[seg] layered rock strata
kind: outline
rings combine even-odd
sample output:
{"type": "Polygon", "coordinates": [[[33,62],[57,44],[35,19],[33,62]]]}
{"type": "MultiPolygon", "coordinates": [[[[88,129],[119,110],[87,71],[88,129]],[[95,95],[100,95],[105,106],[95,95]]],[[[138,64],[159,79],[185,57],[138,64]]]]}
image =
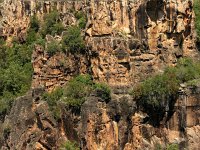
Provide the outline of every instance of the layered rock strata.
{"type": "Polygon", "coordinates": [[[97,149],[114,150],[118,149],[129,150],[137,150],[141,149],[145,150],[156,149],[156,147],[160,146],[163,148],[170,144],[177,144],[179,147],[179,149],[186,149],[195,150],[199,149],[200,143],[199,145],[200,140],[199,135],[200,134],[199,117],[200,113],[199,108],[200,107],[199,100],[199,87],[185,87],[181,89],[179,97],[177,100],[173,109],[166,113],[161,122],[159,127],[155,127],[155,126],[151,124],[149,116],[143,112],[137,109],[137,106],[134,102],[129,95],[113,95],[112,100],[108,103],[103,102],[102,100],[97,97],[93,96],[89,97],[82,107],[82,111],[80,127],[80,133],[81,140],[83,144],[83,149],[88,149],[93,150],[97,149]]]}
{"type": "MultiPolygon", "coordinates": [[[[69,10],[82,10],[87,13],[87,24],[84,31],[86,44],[90,52],[90,60],[89,62],[92,73],[95,80],[108,83],[111,85],[125,85],[133,84],[145,78],[155,72],[162,72],[163,68],[169,65],[175,65],[178,58],[185,56],[196,57],[197,53],[195,46],[194,22],[193,7],[192,1],[188,0],[150,0],[146,1],[140,0],[128,0],[122,1],[118,0],[114,1],[97,1],[93,0],[79,1],[27,1],[5,0],[3,6],[1,13],[2,17],[1,22],[2,36],[9,39],[14,35],[22,38],[25,33],[29,23],[30,16],[36,14],[40,19],[46,13],[50,12],[54,7],[63,15],[63,25],[73,24],[75,19],[69,10]]],[[[33,81],[47,84],[47,88],[49,88],[48,79],[58,81],[59,73],[52,77],[47,76],[50,72],[46,74],[45,80],[42,79],[33,81]]],[[[38,72],[38,68],[34,69],[36,70],[34,79],[36,79],[39,74],[44,74],[45,67],[38,72]]],[[[52,81],[50,89],[56,87],[57,83],[52,81]]],[[[65,56],[64,55],[66,61],[74,58],[65,56]]],[[[83,68],[89,67],[86,64],[83,68]]],[[[80,72],[85,69],[80,68],[80,72]]],[[[57,56],[58,58],[63,56],[57,56]]]]}
{"type": "Polygon", "coordinates": [[[91,94],[81,108],[80,114],[77,114],[63,107],[62,110],[61,120],[58,122],[54,120],[46,102],[42,101],[40,94],[42,90],[40,89],[36,89],[29,92],[24,96],[17,99],[13,105],[10,113],[6,118],[3,125],[4,140],[2,149],[51,149],[58,149],[64,141],[68,139],[77,141],[83,150],[94,150],[98,149],[109,150],[138,150],[142,149],[146,150],[155,149],[159,146],[163,148],[170,144],[174,144],[178,145],[180,149],[198,150],[200,141],[200,128],[199,121],[200,110],[199,97],[200,87],[190,87],[184,86],[180,91],[179,96],[173,108],[165,114],[161,120],[160,125],[156,127],[152,124],[150,116],[138,109],[135,101],[133,101],[131,96],[123,93],[124,91],[115,89],[112,99],[107,103],[99,97],[97,92],[91,94]]]}
{"type": "MultiPolygon", "coordinates": [[[[1,34],[8,42],[15,36],[23,38],[29,25],[30,16],[36,14],[40,19],[46,13],[50,12],[55,5],[58,10],[64,16],[63,25],[73,24],[75,20],[73,16],[69,11],[72,8],[76,10],[84,10],[87,14],[88,21],[84,33],[84,37],[88,51],[87,55],[77,55],[58,53],[50,58],[41,46],[36,45],[32,57],[32,61],[34,70],[32,86],[37,87],[41,85],[47,90],[51,90],[66,83],[73,76],[80,73],[91,73],[94,79],[101,82],[106,82],[118,89],[113,89],[113,93],[112,100],[108,104],[94,94],[89,97],[82,107],[80,116],[77,116],[72,113],[63,114],[64,129],[62,130],[67,137],[77,140],[82,148],[91,150],[102,149],[111,150],[122,149],[126,150],[147,149],[154,149],[158,144],[164,147],[169,143],[174,143],[179,145],[181,149],[187,148],[192,150],[196,150],[200,147],[199,104],[199,87],[194,88],[182,87],[177,100],[173,109],[164,116],[159,127],[156,127],[149,122],[149,116],[139,110],[126,89],[137,82],[142,80],[156,72],[162,72],[165,67],[171,65],[175,65],[178,58],[185,56],[194,58],[198,56],[195,44],[193,5],[191,0],[133,0],[97,1],[95,0],[58,2],[46,1],[44,2],[29,1],[5,0],[1,9],[1,34]],[[70,20],[65,21],[72,16],[70,20]]],[[[35,93],[29,93],[28,95],[18,99],[13,106],[10,115],[6,118],[6,122],[12,126],[11,130],[6,134],[5,138],[4,149],[30,149],[34,147],[36,149],[57,149],[60,132],[58,125],[46,109],[47,103],[41,102],[37,96],[31,96],[35,93]],[[19,118],[16,124],[15,119],[19,118]]]]}
{"type": "Polygon", "coordinates": [[[40,89],[36,89],[30,91],[24,96],[18,98],[14,103],[11,110],[9,115],[6,118],[3,124],[4,128],[1,132],[4,133],[4,143],[1,148],[3,150],[25,149],[28,150],[35,149],[37,150],[58,149],[59,142],[60,142],[66,138],[64,137],[63,137],[61,132],[59,131],[58,124],[50,112],[49,109],[47,102],[41,101],[41,93],[45,90],[40,89]]]}

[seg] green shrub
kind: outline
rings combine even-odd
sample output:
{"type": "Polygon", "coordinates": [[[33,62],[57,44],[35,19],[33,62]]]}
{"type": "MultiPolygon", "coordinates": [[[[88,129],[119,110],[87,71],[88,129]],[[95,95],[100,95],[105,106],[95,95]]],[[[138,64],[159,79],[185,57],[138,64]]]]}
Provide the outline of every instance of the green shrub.
{"type": "Polygon", "coordinates": [[[146,80],[139,86],[133,92],[133,96],[140,99],[140,104],[145,105],[151,106],[153,109],[157,109],[158,108],[163,107],[164,101],[169,99],[171,97],[177,93],[179,87],[179,83],[178,80],[172,78],[168,78],[170,77],[166,75],[157,75],[153,77],[146,80]]]}
{"type": "Polygon", "coordinates": [[[200,77],[200,64],[196,62],[195,62],[189,58],[183,58],[185,59],[180,59],[178,62],[177,66],[176,67],[176,75],[178,79],[182,82],[186,82],[190,80],[195,79],[200,77]]]}
{"type": "Polygon", "coordinates": [[[39,23],[40,25],[40,23],[36,16],[35,15],[31,17],[30,22],[30,26],[27,32],[26,40],[26,44],[30,44],[29,45],[36,41],[37,39],[37,32],[39,31],[40,27],[39,23]]]}
{"type": "Polygon", "coordinates": [[[79,26],[82,30],[83,29],[86,27],[86,21],[87,21],[85,17],[82,18],[78,20],[79,22],[79,26]]]}
{"type": "Polygon", "coordinates": [[[62,23],[60,22],[59,22],[55,24],[54,25],[51,30],[52,30],[51,33],[53,35],[57,34],[60,35],[61,35],[61,34],[65,29],[62,23]]]}
{"type": "Polygon", "coordinates": [[[29,45],[23,44],[18,44],[14,43],[13,47],[8,47],[4,45],[4,46],[0,48],[1,49],[3,49],[3,54],[2,52],[0,55],[2,54],[5,56],[2,56],[4,62],[0,62],[1,67],[0,70],[0,117],[3,118],[2,116],[5,116],[6,113],[8,113],[11,104],[14,98],[18,96],[22,95],[30,88],[31,84],[32,71],[31,56],[32,51],[29,45]]]}
{"type": "Polygon", "coordinates": [[[59,12],[54,10],[55,11],[50,12],[50,13],[45,15],[44,17],[44,21],[41,30],[40,28],[40,32],[44,38],[47,34],[55,35],[56,34],[61,34],[64,29],[64,27],[61,22],[60,20],[60,16],[59,12]]]}
{"type": "Polygon", "coordinates": [[[105,84],[101,83],[94,83],[92,80],[91,76],[86,74],[87,75],[79,75],[70,80],[62,89],[58,89],[54,91],[51,93],[46,93],[43,95],[43,99],[47,101],[51,109],[54,114],[55,118],[56,118],[60,117],[58,116],[60,111],[59,110],[58,102],[60,102],[68,108],[69,108],[75,113],[80,113],[80,109],[82,105],[85,101],[88,96],[95,90],[99,92],[99,97],[101,97],[104,101],[108,102],[110,99],[110,95],[111,91],[109,87],[105,84]]]}
{"type": "Polygon", "coordinates": [[[45,41],[46,43],[45,38],[44,40],[41,36],[37,36],[37,40],[33,43],[35,44],[39,44],[37,45],[43,46],[44,49],[45,46],[45,41]]]}
{"type": "Polygon", "coordinates": [[[77,11],[75,12],[74,13],[74,14],[77,20],[78,18],[78,20],[85,17],[86,16],[84,12],[82,11],[77,11]]]}
{"type": "Polygon", "coordinates": [[[55,118],[55,119],[59,119],[60,117],[60,110],[58,105],[58,101],[61,100],[61,99],[63,95],[63,90],[62,88],[58,88],[53,91],[54,92],[48,93],[44,93],[43,96],[43,100],[47,101],[48,104],[50,109],[53,114],[55,118]]]}
{"type": "Polygon", "coordinates": [[[57,54],[55,53],[61,51],[61,47],[59,43],[57,41],[53,41],[47,44],[47,49],[46,49],[48,54],[51,56],[53,56],[55,54],[57,54]]]}
{"type": "Polygon", "coordinates": [[[6,100],[2,98],[0,98],[0,121],[2,119],[1,116],[3,116],[7,113],[10,108],[10,106],[7,100],[6,100]]]}
{"type": "Polygon", "coordinates": [[[156,143],[155,146],[155,150],[162,150],[162,146],[158,143],[156,143]]]}
{"type": "Polygon", "coordinates": [[[6,48],[7,50],[6,46],[2,45],[0,45],[0,67],[1,69],[6,67],[7,65],[6,61],[7,59],[7,55],[6,48]]]}
{"type": "Polygon", "coordinates": [[[30,22],[30,29],[35,30],[33,31],[38,32],[39,31],[40,25],[39,26],[40,23],[37,17],[34,15],[35,16],[31,17],[30,22]]]}
{"type": "Polygon", "coordinates": [[[94,86],[94,88],[97,92],[99,97],[101,97],[105,102],[109,102],[111,98],[111,92],[110,88],[107,84],[103,83],[96,83],[94,86]]]}
{"type": "Polygon", "coordinates": [[[87,19],[86,14],[82,11],[77,11],[76,13],[75,11],[75,16],[78,21],[78,24],[81,29],[84,29],[86,25],[87,19]]]}
{"type": "Polygon", "coordinates": [[[31,44],[37,40],[37,35],[35,31],[36,30],[30,29],[27,31],[26,42],[27,44],[31,44]]]}
{"type": "Polygon", "coordinates": [[[76,142],[72,142],[68,141],[62,146],[61,150],[80,150],[80,147],[79,149],[77,145],[76,142]]]}
{"type": "Polygon", "coordinates": [[[176,144],[169,144],[171,145],[167,145],[167,150],[179,150],[179,146],[176,144]]]}
{"type": "Polygon", "coordinates": [[[132,93],[133,97],[137,100],[138,100],[138,104],[155,111],[162,109],[164,111],[167,104],[169,104],[172,99],[175,98],[178,92],[180,83],[188,82],[189,81],[195,79],[200,78],[200,64],[195,62],[188,58],[183,58],[178,61],[176,67],[169,67],[165,70],[163,74],[160,74],[153,77],[149,78],[140,84],[135,86],[132,93]]]}
{"type": "Polygon", "coordinates": [[[83,38],[82,39],[80,28],[76,26],[72,26],[68,28],[66,33],[67,34],[63,36],[62,44],[64,52],[66,50],[67,50],[72,53],[83,53],[85,49],[85,46],[83,38]]]}
{"type": "Polygon", "coordinates": [[[63,101],[68,105],[71,107],[73,107],[78,110],[81,106],[83,102],[84,102],[86,97],[89,96],[89,95],[93,89],[92,87],[93,83],[91,77],[92,76],[86,75],[80,75],[74,78],[75,79],[70,80],[66,87],[64,89],[64,96],[63,101]]]}

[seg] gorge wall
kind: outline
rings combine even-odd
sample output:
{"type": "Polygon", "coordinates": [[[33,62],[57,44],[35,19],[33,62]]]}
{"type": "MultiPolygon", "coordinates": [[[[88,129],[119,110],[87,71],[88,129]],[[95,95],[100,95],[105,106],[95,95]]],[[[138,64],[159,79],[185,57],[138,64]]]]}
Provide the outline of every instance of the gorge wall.
{"type": "MultiPolygon", "coordinates": [[[[74,10],[78,11],[83,10],[87,15],[87,24],[83,34],[85,34],[85,41],[88,47],[89,56],[80,56],[83,61],[78,72],[86,73],[86,70],[90,70],[95,80],[108,83],[113,86],[118,85],[130,85],[130,83],[135,83],[145,78],[155,72],[161,72],[168,65],[172,65],[176,64],[178,58],[185,56],[194,57],[198,55],[195,45],[195,39],[194,14],[192,10],[192,1],[186,0],[166,0],[160,1],[156,0],[144,1],[140,0],[110,1],[95,1],[91,0],[81,1],[33,1],[25,1],[5,0],[1,12],[2,17],[1,22],[1,27],[2,35],[9,41],[11,37],[16,36],[23,38],[29,24],[30,16],[35,14],[41,19],[44,14],[49,12],[56,7],[63,17],[63,23],[65,26],[73,24],[76,22],[74,15],[69,11],[74,10]]],[[[51,89],[69,79],[69,73],[62,70],[56,70],[60,66],[55,64],[55,59],[49,59],[41,53],[33,56],[34,73],[33,80],[33,86],[38,86],[38,83],[43,85],[51,89]],[[42,56],[43,62],[35,62],[41,60],[42,56]],[[56,69],[53,72],[52,68],[56,69]]],[[[65,60],[75,59],[69,56],[65,56],[65,60]]]]}
{"type": "Polygon", "coordinates": [[[6,118],[3,124],[4,128],[1,132],[4,136],[4,140],[0,142],[3,150],[16,149],[34,149],[39,150],[58,149],[61,144],[66,140],[76,140],[80,145],[81,149],[86,150],[95,150],[99,149],[106,150],[151,150],[158,149],[160,146],[163,150],[168,144],[178,144],[180,150],[186,149],[195,150],[199,150],[200,134],[199,118],[200,114],[199,94],[200,86],[195,87],[197,88],[184,86],[180,90],[180,95],[175,104],[174,108],[165,114],[171,114],[171,116],[165,115],[161,121],[159,126],[155,126],[150,122],[151,116],[139,110],[130,95],[124,94],[122,90],[115,90],[112,95],[112,99],[107,103],[96,95],[98,94],[96,93],[91,94],[81,108],[81,113],[78,115],[66,110],[62,109],[62,115],[61,122],[57,122],[53,117],[46,102],[43,101],[40,95],[44,91],[41,89],[35,89],[29,92],[24,96],[17,99],[13,105],[10,113],[6,118]]]}
{"type": "MultiPolygon", "coordinates": [[[[65,26],[75,24],[76,20],[75,16],[70,12],[71,9],[79,11],[81,10],[87,14],[87,23],[86,27],[83,31],[84,39],[89,53],[77,55],[58,53],[51,58],[41,46],[36,45],[32,55],[32,60],[34,72],[32,82],[32,88],[36,88],[42,85],[45,89],[50,91],[56,87],[64,84],[72,77],[80,73],[90,73],[95,81],[108,83],[113,89],[112,100],[108,103],[104,102],[94,94],[87,98],[81,109],[81,113],[78,120],[74,121],[74,114],[63,114],[63,118],[64,125],[57,124],[53,118],[49,117],[48,111],[43,109],[47,106],[40,98],[34,97],[34,94],[29,93],[27,98],[26,96],[17,100],[12,109],[10,114],[5,120],[15,127],[12,128],[4,143],[4,149],[12,149],[16,148],[23,149],[56,149],[59,144],[59,140],[68,139],[77,140],[80,144],[82,149],[94,150],[98,149],[105,150],[111,150],[122,149],[126,150],[143,149],[155,149],[157,144],[163,145],[175,143],[180,145],[180,149],[187,148],[192,150],[196,150],[200,147],[199,104],[199,87],[192,89],[188,87],[181,87],[179,97],[172,111],[172,115],[170,118],[164,117],[160,127],[156,127],[148,122],[149,116],[137,108],[136,102],[131,97],[128,93],[128,87],[132,86],[136,83],[143,80],[156,72],[161,72],[168,66],[174,66],[179,58],[186,56],[198,59],[199,55],[195,45],[195,34],[193,4],[192,0],[118,0],[98,1],[94,0],[74,1],[27,1],[5,0],[1,7],[1,24],[0,26],[1,36],[11,43],[12,38],[16,36],[23,39],[29,26],[30,16],[37,15],[41,20],[43,15],[50,12],[55,6],[63,18],[63,23],[65,26]],[[18,117],[21,113],[22,117],[17,124],[13,122],[13,116],[18,117]],[[18,101],[24,101],[23,110],[18,112],[20,106],[18,101]],[[27,114],[28,110],[32,110],[30,114],[27,114]],[[18,131],[18,135],[14,134],[18,131]],[[61,135],[61,139],[57,137],[61,135]],[[70,133],[77,133],[74,135],[70,133]]],[[[51,38],[58,39],[63,37],[57,36],[53,36],[46,37],[49,43],[51,38]]]]}

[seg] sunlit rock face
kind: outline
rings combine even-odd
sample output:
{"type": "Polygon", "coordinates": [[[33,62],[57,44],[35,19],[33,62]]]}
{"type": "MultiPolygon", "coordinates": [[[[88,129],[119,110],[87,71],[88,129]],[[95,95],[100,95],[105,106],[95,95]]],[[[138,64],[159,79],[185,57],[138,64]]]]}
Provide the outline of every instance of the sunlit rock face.
{"type": "Polygon", "coordinates": [[[199,140],[200,127],[199,124],[199,117],[200,113],[199,108],[200,107],[199,100],[199,85],[195,88],[186,86],[180,88],[178,99],[176,101],[174,107],[167,111],[159,123],[159,126],[155,126],[157,118],[152,117],[154,113],[150,114],[146,114],[141,111],[137,108],[135,103],[129,95],[123,94],[115,91],[111,101],[107,103],[103,102],[100,98],[95,96],[95,94],[91,95],[83,105],[82,108],[80,125],[79,134],[83,145],[83,149],[88,149],[92,150],[99,149],[113,150],[117,149],[130,150],[135,150],[146,149],[144,150],[155,149],[159,145],[163,148],[169,144],[175,144],[179,145],[179,148],[182,149],[187,148],[192,150],[196,150],[200,147],[199,140]],[[154,119],[154,122],[150,121],[154,119]]]}
{"type": "MultiPolygon", "coordinates": [[[[94,80],[106,82],[113,86],[118,85],[130,85],[130,83],[135,83],[145,78],[155,72],[162,72],[163,68],[169,65],[175,65],[179,57],[186,56],[195,57],[197,53],[194,42],[195,41],[194,30],[194,17],[192,7],[193,6],[192,1],[188,0],[160,0],[150,0],[146,1],[140,0],[128,0],[122,1],[118,0],[100,1],[91,0],[79,1],[29,1],[5,0],[2,5],[1,18],[1,27],[2,35],[9,41],[13,36],[17,36],[23,40],[27,29],[29,25],[30,16],[36,14],[41,20],[43,15],[56,8],[62,15],[64,25],[75,25],[76,19],[70,11],[74,10],[78,11],[83,10],[87,15],[87,24],[85,29],[83,32],[88,50],[90,51],[89,56],[81,56],[89,58],[90,66],[84,65],[82,67],[87,69],[80,68],[80,72],[87,70],[91,70],[94,80]]],[[[51,77],[55,82],[49,83],[51,88],[57,86],[55,77],[51,77]]],[[[48,73],[45,75],[44,70],[46,69],[40,69],[40,74],[43,74],[48,78],[48,73]]],[[[41,84],[46,83],[47,80],[41,79],[41,84]]],[[[66,59],[70,59],[66,55],[66,59]]],[[[38,71],[38,68],[34,69],[38,71]]]]}
{"type": "Polygon", "coordinates": [[[35,89],[30,91],[24,96],[20,97],[16,99],[10,112],[7,116],[3,124],[4,128],[3,132],[7,131],[6,135],[4,135],[4,142],[1,146],[0,144],[1,149],[5,150],[12,149],[22,149],[26,150],[35,149],[39,150],[40,149],[44,150],[49,149],[58,149],[58,143],[64,139],[62,136],[61,132],[59,132],[58,124],[54,118],[49,110],[49,108],[47,102],[41,101],[41,94],[45,91],[42,89],[35,89]]]}
{"type": "Polygon", "coordinates": [[[88,23],[86,31],[86,39],[92,50],[98,53],[99,57],[92,59],[94,78],[101,81],[105,81],[111,84],[128,84],[136,82],[141,79],[142,79],[156,71],[160,71],[167,65],[174,65],[179,57],[186,56],[195,56],[196,53],[194,41],[194,29],[192,5],[192,1],[183,1],[179,0],[173,1],[152,0],[144,1],[139,0],[127,1],[101,1],[97,2],[91,0],[89,4],[88,23]]]}
{"type": "MultiPolygon", "coordinates": [[[[128,88],[138,82],[145,79],[155,73],[161,73],[166,66],[172,66],[176,65],[178,58],[186,56],[194,58],[198,57],[198,53],[195,47],[194,21],[193,6],[192,1],[188,0],[111,0],[98,1],[96,0],[74,1],[29,1],[5,0],[1,7],[1,17],[0,34],[9,42],[16,36],[23,41],[30,22],[30,16],[37,15],[41,20],[43,15],[48,13],[55,8],[60,12],[65,26],[76,24],[76,17],[69,11],[72,9],[78,11],[83,10],[87,15],[87,23],[86,28],[82,31],[87,48],[87,53],[78,55],[58,53],[50,57],[42,47],[38,45],[34,46],[32,57],[33,70],[34,70],[32,86],[34,88],[42,85],[46,91],[51,91],[56,87],[64,85],[74,76],[80,73],[91,73],[94,80],[107,83],[113,87],[113,91],[112,100],[107,103],[94,94],[87,98],[81,109],[81,113],[78,117],[71,113],[63,114],[63,133],[65,138],[69,138],[76,139],[83,150],[122,150],[155,149],[156,145],[166,145],[168,143],[175,143],[179,145],[181,149],[186,148],[192,150],[196,150],[200,147],[199,104],[199,86],[195,89],[185,87],[180,90],[179,97],[176,102],[174,107],[163,116],[159,126],[155,126],[148,122],[149,116],[141,111],[128,93],[128,88]],[[77,134],[78,138],[71,137],[72,130],[77,134]]],[[[23,115],[19,126],[14,128],[6,141],[8,146],[7,147],[13,148],[13,144],[17,145],[19,149],[24,148],[28,149],[30,145],[25,142],[31,141],[36,143],[35,147],[42,150],[44,146],[57,149],[60,132],[58,125],[53,118],[48,115],[49,111],[45,110],[47,104],[42,102],[36,103],[29,92],[28,97],[23,97],[22,102],[28,99],[31,104],[27,104],[23,108],[26,112],[20,113],[19,99],[14,106],[7,120],[15,126],[15,123],[11,120],[18,115],[23,115]],[[40,137],[42,142],[32,138],[26,137],[37,131],[37,137],[40,137]],[[38,119],[44,127],[49,128],[48,132],[42,129],[34,121],[38,119]],[[54,139],[53,145],[49,145],[47,136],[54,139]],[[31,117],[27,124],[31,129],[25,127],[24,120],[31,117]],[[20,131],[21,139],[16,135],[15,130],[20,131]],[[54,123],[49,124],[47,119],[54,123]],[[24,147],[22,140],[26,143],[24,147]],[[27,110],[31,110],[29,114],[27,110]],[[19,130],[22,126],[23,130],[19,130]]],[[[63,36],[46,36],[48,42],[52,39],[60,40],[63,36]]]]}

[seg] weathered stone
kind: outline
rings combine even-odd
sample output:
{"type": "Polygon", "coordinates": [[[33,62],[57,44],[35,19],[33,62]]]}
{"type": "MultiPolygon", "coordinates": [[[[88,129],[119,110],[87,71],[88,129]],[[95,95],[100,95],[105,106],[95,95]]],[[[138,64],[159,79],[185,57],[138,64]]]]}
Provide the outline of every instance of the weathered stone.
{"type": "Polygon", "coordinates": [[[6,118],[4,122],[5,128],[10,131],[9,132],[5,141],[4,145],[4,149],[38,149],[36,150],[43,149],[58,149],[59,141],[60,135],[57,122],[54,119],[52,115],[48,109],[48,105],[47,102],[41,101],[40,100],[40,96],[43,90],[44,89],[35,89],[31,91],[30,91],[24,96],[18,98],[14,103],[10,113],[6,118]]]}

